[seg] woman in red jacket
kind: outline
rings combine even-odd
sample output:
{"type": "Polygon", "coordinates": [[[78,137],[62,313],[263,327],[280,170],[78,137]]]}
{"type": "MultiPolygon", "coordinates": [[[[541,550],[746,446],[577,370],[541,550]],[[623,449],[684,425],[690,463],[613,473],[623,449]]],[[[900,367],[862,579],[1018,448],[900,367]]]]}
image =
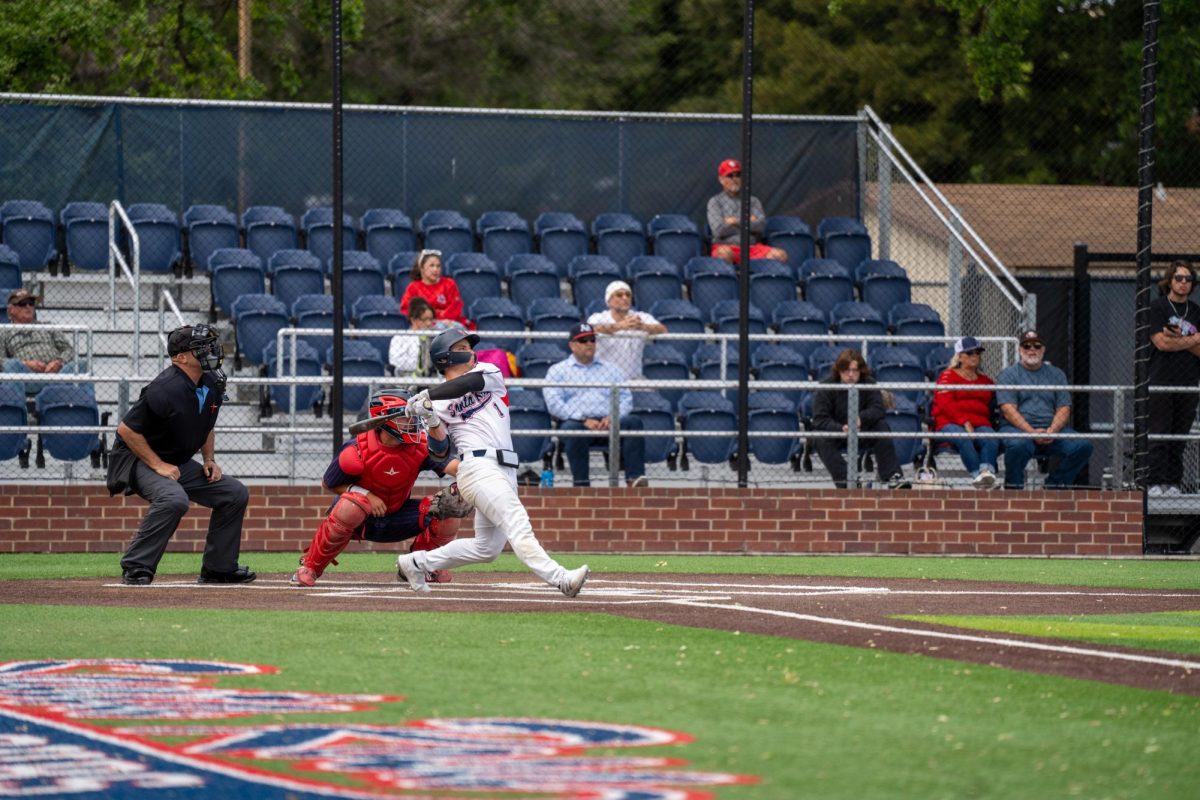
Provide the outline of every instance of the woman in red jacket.
{"type": "Polygon", "coordinates": [[[474,324],[465,318],[462,299],[456,282],[451,277],[443,277],[441,251],[428,249],[420,251],[411,271],[411,279],[401,299],[400,308],[401,313],[407,315],[412,298],[421,297],[433,308],[437,319],[456,322],[474,330],[474,324]]]}
{"type": "MultiPolygon", "coordinates": [[[[941,391],[934,394],[932,409],[935,431],[955,433],[993,432],[991,415],[994,393],[990,391],[975,390],[971,391],[941,391]]],[[[979,370],[983,345],[973,337],[963,337],[956,342],[954,356],[948,368],[943,371],[936,381],[937,385],[995,385],[994,380],[979,370]]],[[[965,467],[971,474],[975,488],[985,489],[994,486],[999,443],[997,439],[973,439],[964,437],[950,440],[958,451],[965,467]]]]}

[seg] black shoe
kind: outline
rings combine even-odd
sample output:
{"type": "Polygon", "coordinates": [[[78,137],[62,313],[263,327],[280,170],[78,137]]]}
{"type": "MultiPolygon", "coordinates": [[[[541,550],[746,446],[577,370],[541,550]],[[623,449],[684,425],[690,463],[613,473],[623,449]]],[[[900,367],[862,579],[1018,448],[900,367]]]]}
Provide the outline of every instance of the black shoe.
{"type": "Polygon", "coordinates": [[[907,490],[912,488],[912,483],[905,479],[903,473],[897,472],[889,478],[888,488],[894,490],[907,490]]]}
{"type": "Polygon", "coordinates": [[[136,568],[131,570],[123,571],[122,584],[132,586],[147,586],[153,583],[154,573],[146,569],[136,568]]]}
{"type": "Polygon", "coordinates": [[[253,582],[258,576],[243,565],[230,572],[217,572],[202,567],[197,583],[204,584],[237,584],[253,582]]]}

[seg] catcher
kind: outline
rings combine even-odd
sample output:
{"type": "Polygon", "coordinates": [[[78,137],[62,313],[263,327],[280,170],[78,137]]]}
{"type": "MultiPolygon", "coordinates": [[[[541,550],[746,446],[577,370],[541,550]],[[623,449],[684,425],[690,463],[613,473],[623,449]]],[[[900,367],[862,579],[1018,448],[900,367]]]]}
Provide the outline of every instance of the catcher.
{"type": "MultiPolygon", "coordinates": [[[[418,474],[427,467],[440,475],[456,475],[459,461],[449,455],[449,440],[440,422],[427,431],[420,418],[399,416],[346,442],[326,470],[321,484],[338,496],[308,546],[291,581],[302,586],[312,586],[352,539],[391,543],[413,539],[409,552],[436,548],[455,539],[460,519],[470,513],[473,507],[459,496],[456,483],[418,501],[409,496],[418,474]]],[[[383,417],[406,407],[407,394],[399,390],[383,390],[372,395],[369,406],[370,417],[383,417]]],[[[449,571],[439,570],[425,575],[430,582],[450,582],[449,571]]]]}

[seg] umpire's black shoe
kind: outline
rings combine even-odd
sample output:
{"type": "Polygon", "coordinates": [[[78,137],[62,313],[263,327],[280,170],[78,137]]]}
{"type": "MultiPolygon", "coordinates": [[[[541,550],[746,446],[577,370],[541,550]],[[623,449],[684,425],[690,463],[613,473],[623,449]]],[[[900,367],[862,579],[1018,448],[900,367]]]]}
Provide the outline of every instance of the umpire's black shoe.
{"type": "Polygon", "coordinates": [[[146,586],[151,585],[154,577],[154,573],[145,569],[131,569],[133,570],[123,571],[122,582],[124,585],[135,586],[146,586]]]}
{"type": "Polygon", "coordinates": [[[202,567],[197,583],[204,584],[235,584],[248,583],[254,581],[258,575],[244,566],[238,566],[235,570],[228,572],[220,572],[207,569],[202,567]]]}

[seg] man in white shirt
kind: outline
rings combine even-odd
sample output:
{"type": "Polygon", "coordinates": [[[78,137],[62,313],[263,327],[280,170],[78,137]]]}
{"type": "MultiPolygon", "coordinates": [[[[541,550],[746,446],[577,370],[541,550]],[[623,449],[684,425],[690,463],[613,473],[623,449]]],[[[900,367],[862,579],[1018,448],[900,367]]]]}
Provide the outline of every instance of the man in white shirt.
{"type": "Polygon", "coordinates": [[[615,280],[606,287],[605,296],[608,310],[590,315],[588,322],[599,336],[595,352],[596,358],[621,370],[625,378],[631,380],[641,378],[643,353],[647,337],[666,333],[668,328],[648,313],[633,310],[632,288],[625,281],[615,280]]]}

